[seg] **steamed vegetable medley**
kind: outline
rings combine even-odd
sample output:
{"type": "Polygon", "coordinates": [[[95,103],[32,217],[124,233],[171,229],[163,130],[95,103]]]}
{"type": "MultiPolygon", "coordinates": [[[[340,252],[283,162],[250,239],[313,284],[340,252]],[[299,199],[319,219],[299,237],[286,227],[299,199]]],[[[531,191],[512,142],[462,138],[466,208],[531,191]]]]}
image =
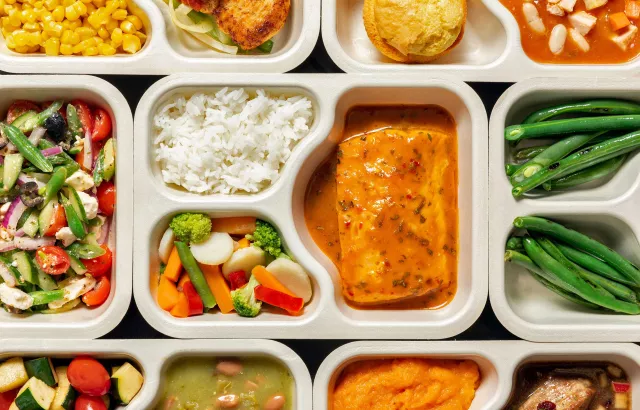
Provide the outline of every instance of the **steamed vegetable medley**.
{"type": "Polygon", "coordinates": [[[174,217],[160,242],[159,255],[162,261],[157,296],[159,306],[176,317],[200,315],[218,306],[223,315],[234,312],[243,317],[256,317],[265,304],[291,314],[299,314],[312,297],[312,288],[310,280],[303,268],[284,251],[280,235],[270,223],[251,217],[211,218],[201,213],[183,213],[174,217]]]}
{"type": "Polygon", "coordinates": [[[640,148],[640,104],[621,100],[600,99],[587,101],[573,102],[540,110],[529,115],[522,124],[509,126],[505,130],[505,138],[512,143],[517,144],[524,140],[554,139],[550,145],[531,145],[517,150],[513,156],[515,162],[506,165],[506,171],[512,185],[512,194],[516,199],[529,192],[557,192],[596,181],[600,181],[618,171],[622,166],[629,154],[640,148]]]}
{"type": "Polygon", "coordinates": [[[0,202],[4,204],[0,208],[0,305],[10,313],[58,313],[73,309],[82,302],[89,307],[99,306],[107,300],[111,289],[109,277],[112,263],[112,252],[108,245],[109,229],[115,205],[115,187],[111,181],[115,174],[115,147],[110,116],[105,109],[90,106],[82,101],[63,102],[57,101],[40,105],[29,101],[19,101],[10,106],[5,122],[0,122],[0,202]]]}
{"type": "Polygon", "coordinates": [[[635,265],[618,253],[607,246],[577,231],[567,228],[560,224],[540,217],[519,217],[514,220],[514,227],[526,230],[528,234],[509,238],[506,245],[505,261],[524,267],[537,281],[551,291],[571,302],[592,309],[603,309],[615,312],[635,315],[640,314],[640,302],[638,295],[640,288],[640,271],[635,265]]]}
{"type": "Polygon", "coordinates": [[[100,361],[86,356],[79,356],[70,361],[40,357],[32,359],[24,359],[20,357],[9,358],[0,364],[0,410],[107,410],[119,405],[126,406],[131,402],[141,389],[144,379],[139,370],[129,362],[117,359],[100,361]]]}

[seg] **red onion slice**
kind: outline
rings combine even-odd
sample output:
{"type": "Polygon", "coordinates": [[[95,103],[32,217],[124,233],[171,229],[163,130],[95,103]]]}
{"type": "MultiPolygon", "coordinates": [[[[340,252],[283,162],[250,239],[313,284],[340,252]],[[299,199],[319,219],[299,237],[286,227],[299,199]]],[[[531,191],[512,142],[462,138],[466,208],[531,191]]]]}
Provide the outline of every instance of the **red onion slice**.
{"type": "Polygon", "coordinates": [[[16,197],[11,204],[6,214],[2,223],[4,228],[11,231],[15,231],[18,222],[20,218],[24,212],[27,208],[21,201],[20,197],[16,197]]]}
{"type": "Polygon", "coordinates": [[[46,157],[57,155],[62,153],[63,151],[63,149],[59,146],[55,146],[57,147],[53,147],[42,150],[41,151],[41,152],[45,158],[46,157]]]}
{"type": "Polygon", "coordinates": [[[42,247],[47,246],[51,246],[55,245],[56,239],[53,237],[43,237],[34,239],[27,237],[18,237],[14,239],[14,243],[18,249],[27,250],[36,250],[42,247]]]}
{"type": "Polygon", "coordinates": [[[100,236],[97,241],[101,245],[106,244],[108,240],[110,232],[110,226],[111,218],[107,218],[101,228],[100,236]]]}
{"type": "Polygon", "coordinates": [[[43,127],[36,127],[31,133],[28,139],[30,143],[37,147],[40,141],[46,132],[46,129],[43,127]]]}
{"type": "Polygon", "coordinates": [[[84,167],[90,170],[93,170],[93,164],[92,141],[92,137],[90,132],[85,132],[84,143],[84,150],[83,163],[84,167]]]}
{"type": "Polygon", "coordinates": [[[14,237],[21,237],[25,235],[25,233],[23,229],[24,228],[19,228],[21,229],[18,229],[14,235],[14,237]]]}
{"type": "Polygon", "coordinates": [[[17,185],[21,186],[28,182],[35,182],[38,186],[40,188],[46,185],[45,183],[29,176],[23,173],[21,173],[18,177],[17,182],[16,180],[17,185]]]}
{"type": "Polygon", "coordinates": [[[14,242],[9,242],[4,241],[0,242],[0,252],[7,252],[16,249],[16,246],[14,242]]]}

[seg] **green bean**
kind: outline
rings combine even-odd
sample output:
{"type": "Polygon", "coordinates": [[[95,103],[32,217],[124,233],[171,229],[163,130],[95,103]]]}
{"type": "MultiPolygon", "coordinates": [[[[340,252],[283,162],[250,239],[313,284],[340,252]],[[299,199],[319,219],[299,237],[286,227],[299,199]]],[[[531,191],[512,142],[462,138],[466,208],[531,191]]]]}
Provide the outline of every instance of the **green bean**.
{"type": "Polygon", "coordinates": [[[83,239],[87,234],[86,230],[80,216],[76,213],[75,209],[69,200],[62,194],[60,194],[60,198],[64,209],[69,228],[70,228],[74,236],[79,239],[83,239]]]}
{"type": "Polygon", "coordinates": [[[516,198],[548,181],[572,174],[581,170],[592,166],[632,151],[640,147],[640,131],[635,131],[626,135],[608,140],[602,142],[583,149],[560,160],[551,164],[544,169],[532,175],[513,187],[512,194],[516,198]]]}
{"type": "Polygon", "coordinates": [[[176,241],[174,244],[177,250],[180,260],[197,292],[201,298],[206,309],[211,309],[216,306],[217,302],[204,276],[190,250],[188,246],[183,242],[176,241]]]}
{"type": "Polygon", "coordinates": [[[56,112],[59,111],[63,104],[63,100],[57,100],[52,103],[49,107],[39,113],[35,116],[29,118],[20,126],[20,130],[24,133],[29,132],[39,126],[42,126],[48,118],[56,112]]]}
{"type": "Polygon", "coordinates": [[[543,218],[527,216],[529,217],[519,217],[514,220],[515,227],[545,234],[569,244],[575,248],[591,255],[597,257],[610,265],[630,280],[640,284],[640,271],[629,261],[621,255],[603,244],[579,232],[567,228],[560,224],[543,218]]]}
{"type": "Polygon", "coordinates": [[[591,117],[559,120],[530,124],[523,124],[510,126],[505,129],[505,138],[510,141],[519,141],[523,139],[539,138],[576,133],[590,133],[604,131],[640,129],[640,115],[623,115],[621,116],[597,117],[591,117]]]}
{"type": "Polygon", "coordinates": [[[272,40],[267,40],[259,46],[258,45],[257,49],[265,53],[271,53],[272,49],[273,49],[274,43],[272,40]]]}
{"type": "Polygon", "coordinates": [[[593,166],[557,179],[546,182],[542,185],[545,190],[548,191],[567,189],[582,185],[605,177],[618,171],[627,158],[629,154],[624,154],[593,166]]]}
{"type": "Polygon", "coordinates": [[[534,263],[547,273],[556,277],[567,284],[571,288],[575,289],[574,293],[587,301],[617,312],[629,314],[640,314],[640,306],[627,302],[621,301],[609,296],[604,296],[598,292],[580,276],[574,273],[552,257],[531,237],[526,237],[522,240],[527,253],[534,263]]]}
{"type": "Polygon", "coordinates": [[[575,274],[581,277],[591,285],[595,291],[604,296],[615,297],[613,293],[607,290],[596,281],[592,281],[589,274],[585,274],[586,271],[574,264],[563,255],[548,238],[541,236],[532,236],[542,248],[546,252],[553,258],[575,274]]]}
{"type": "Polygon", "coordinates": [[[55,197],[60,190],[64,184],[67,177],[67,169],[64,167],[58,167],[56,169],[44,188],[44,201],[41,205],[41,209],[42,208],[55,197]]]}
{"type": "Polygon", "coordinates": [[[596,137],[603,134],[603,132],[598,133],[586,134],[579,134],[560,140],[520,167],[510,178],[512,185],[516,185],[553,163],[560,160],[575,150],[583,146],[596,137]]]}
{"type": "Polygon", "coordinates": [[[53,166],[43,155],[27,138],[18,128],[1,122],[0,125],[2,132],[11,142],[25,158],[40,170],[44,172],[49,173],[53,171],[53,166]]]}
{"type": "Polygon", "coordinates": [[[571,113],[580,113],[606,115],[627,115],[640,114],[640,104],[627,101],[611,99],[598,99],[592,100],[567,103],[557,106],[545,108],[530,114],[523,123],[528,124],[536,123],[548,120],[559,115],[571,113]]]}
{"type": "Polygon", "coordinates": [[[605,291],[609,294],[620,299],[633,303],[637,303],[637,296],[634,291],[626,286],[598,275],[585,269],[571,261],[558,249],[552,241],[545,237],[537,238],[536,239],[542,248],[554,258],[566,267],[579,275],[588,282],[605,291]]]}
{"type": "Polygon", "coordinates": [[[619,272],[607,264],[596,258],[588,254],[561,243],[553,242],[567,258],[578,265],[588,270],[607,278],[626,285],[634,287],[640,286],[640,283],[638,283],[628,279],[619,272]]]}
{"type": "Polygon", "coordinates": [[[588,302],[576,295],[561,288],[545,278],[544,272],[536,265],[533,262],[529,257],[519,252],[508,250],[505,254],[505,262],[512,262],[528,270],[532,277],[548,289],[553,292],[569,301],[594,309],[600,309],[600,306],[588,302]]]}
{"type": "Polygon", "coordinates": [[[525,162],[533,158],[545,150],[550,146],[547,145],[543,145],[541,146],[537,146],[519,149],[513,156],[516,162],[525,162]]]}
{"type": "Polygon", "coordinates": [[[523,248],[522,237],[513,236],[508,239],[506,245],[506,249],[509,250],[521,250],[525,248],[523,248]]]}
{"type": "Polygon", "coordinates": [[[72,104],[68,104],[66,112],[67,116],[67,122],[69,131],[73,137],[81,137],[83,134],[82,124],[77,113],[76,108],[72,104]]]}
{"type": "Polygon", "coordinates": [[[513,164],[505,164],[505,169],[507,176],[511,176],[519,170],[522,166],[523,165],[513,164]]]}
{"type": "Polygon", "coordinates": [[[575,289],[565,282],[564,282],[556,276],[543,270],[538,266],[525,254],[524,248],[522,251],[508,250],[505,253],[505,262],[513,262],[540,276],[557,287],[568,293],[575,293],[575,289]]]}

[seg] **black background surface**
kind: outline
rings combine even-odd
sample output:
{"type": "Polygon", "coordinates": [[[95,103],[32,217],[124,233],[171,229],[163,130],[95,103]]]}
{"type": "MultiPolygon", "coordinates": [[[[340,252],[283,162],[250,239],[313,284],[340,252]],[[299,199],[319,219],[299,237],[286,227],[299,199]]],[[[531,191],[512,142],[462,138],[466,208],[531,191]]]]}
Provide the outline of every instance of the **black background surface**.
{"type": "MultiPolygon", "coordinates": [[[[279,340],[293,349],[300,355],[307,365],[313,378],[318,368],[327,355],[340,346],[351,340],[279,340]]],[[[512,340],[517,338],[504,328],[497,319],[488,301],[484,310],[476,323],[469,329],[451,340],[512,340]]],[[[154,329],[143,318],[132,299],[128,312],[122,322],[111,332],[104,337],[108,339],[135,339],[168,338],[154,329]]],[[[134,113],[140,99],[149,86],[159,80],[162,76],[122,76],[110,75],[100,77],[112,83],[123,93],[134,113]]],[[[339,73],[343,72],[332,62],[325,49],[320,38],[311,56],[291,73],[339,73]]],[[[479,94],[483,101],[489,116],[496,101],[500,96],[511,84],[505,83],[470,83],[471,87],[479,94]]],[[[211,340],[211,345],[215,345],[215,340],[211,340]]],[[[133,255],[134,258],[143,256],[133,255]]],[[[255,79],[257,75],[250,75],[255,79]]]]}

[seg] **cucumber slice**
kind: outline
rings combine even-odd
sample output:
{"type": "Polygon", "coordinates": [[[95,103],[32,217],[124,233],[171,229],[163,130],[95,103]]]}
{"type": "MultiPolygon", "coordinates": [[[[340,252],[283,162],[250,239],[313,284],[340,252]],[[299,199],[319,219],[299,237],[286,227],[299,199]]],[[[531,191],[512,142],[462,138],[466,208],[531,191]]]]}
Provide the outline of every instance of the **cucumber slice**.
{"type": "Polygon", "coordinates": [[[41,236],[44,236],[44,234],[49,228],[53,222],[55,210],[58,205],[58,201],[54,198],[49,202],[47,204],[42,210],[39,215],[38,223],[39,225],[39,231],[41,236]]]}
{"type": "Polygon", "coordinates": [[[33,238],[37,235],[39,227],[39,216],[38,212],[32,211],[26,220],[22,227],[25,234],[32,238],[33,238]]]}
{"type": "Polygon", "coordinates": [[[70,186],[69,186],[66,191],[69,201],[73,207],[76,213],[84,223],[88,222],[85,209],[76,189],[70,186]]]}
{"type": "Polygon", "coordinates": [[[115,371],[112,375],[111,380],[112,384],[111,388],[111,392],[115,400],[125,405],[129,404],[141,389],[144,379],[142,375],[134,366],[127,362],[126,362],[115,371]]]}
{"type": "Polygon", "coordinates": [[[114,175],[116,163],[115,162],[115,149],[114,138],[110,138],[106,143],[104,147],[103,175],[104,180],[110,181],[114,175]]]}
{"type": "Polygon", "coordinates": [[[3,169],[3,185],[5,190],[11,189],[14,185],[22,169],[24,158],[21,154],[10,154],[5,156],[4,164],[3,169]]]}
{"type": "Polygon", "coordinates": [[[12,404],[9,410],[49,410],[55,396],[56,390],[46,384],[42,381],[35,377],[32,377],[19,391],[15,400],[12,404]]]}
{"type": "Polygon", "coordinates": [[[64,290],[58,289],[59,290],[43,291],[35,291],[28,294],[33,298],[33,306],[40,306],[49,304],[49,303],[64,299],[64,290]]]}
{"type": "Polygon", "coordinates": [[[54,368],[58,378],[58,386],[55,397],[51,406],[50,410],[72,410],[76,397],[76,392],[70,384],[67,374],[68,367],[64,366],[54,368]]]}
{"type": "Polygon", "coordinates": [[[26,221],[31,215],[34,211],[34,208],[27,208],[23,213],[19,219],[16,227],[19,229],[23,227],[26,222],[26,221]]]}
{"type": "Polygon", "coordinates": [[[99,152],[93,172],[93,176],[94,184],[97,188],[100,185],[104,178],[104,148],[99,152]]]}
{"type": "Polygon", "coordinates": [[[53,387],[57,385],[58,381],[57,376],[50,358],[41,357],[35,359],[29,360],[24,363],[27,373],[29,377],[35,377],[45,383],[49,386],[53,387]]]}
{"type": "Polygon", "coordinates": [[[29,379],[25,368],[23,359],[20,357],[15,357],[7,360],[0,364],[0,394],[23,386],[29,379]]]}
{"type": "Polygon", "coordinates": [[[37,272],[31,262],[29,255],[25,252],[17,252],[12,255],[13,262],[16,264],[16,268],[20,273],[24,280],[32,284],[37,285],[39,284],[38,280],[38,276],[37,272]]]}
{"type": "Polygon", "coordinates": [[[70,261],[70,266],[77,275],[84,275],[87,271],[87,269],[80,259],[79,259],[72,255],[69,255],[70,261]]]}
{"type": "Polygon", "coordinates": [[[55,280],[48,274],[41,270],[39,266],[33,261],[31,266],[37,270],[38,280],[38,286],[45,291],[52,291],[58,289],[58,286],[55,280]]]}
{"type": "Polygon", "coordinates": [[[11,124],[12,125],[18,128],[22,131],[25,129],[25,125],[29,122],[36,120],[37,116],[37,112],[32,110],[31,110],[24,113],[15,119],[11,124]]]}

